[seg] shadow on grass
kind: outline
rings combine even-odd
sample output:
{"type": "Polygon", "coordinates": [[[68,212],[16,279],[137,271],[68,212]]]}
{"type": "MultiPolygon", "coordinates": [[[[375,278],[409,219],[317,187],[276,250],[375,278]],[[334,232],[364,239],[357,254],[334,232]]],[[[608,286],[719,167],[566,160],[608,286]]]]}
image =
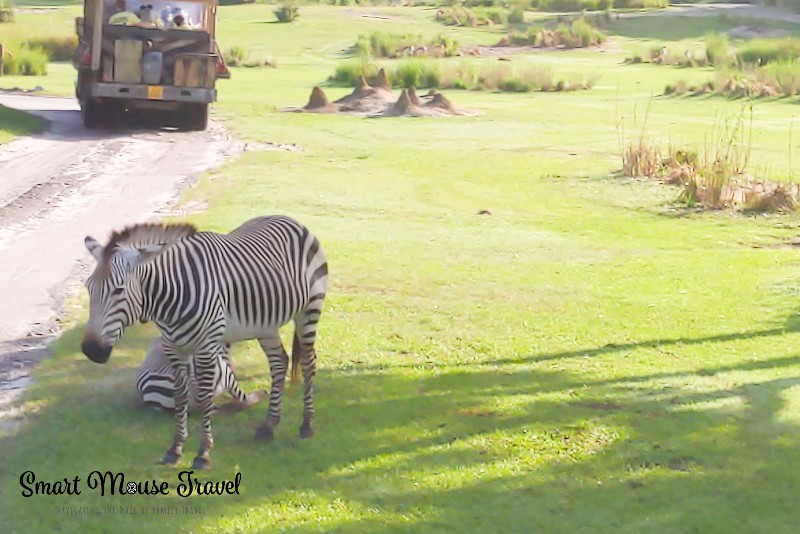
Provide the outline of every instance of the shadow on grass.
{"type": "MultiPolygon", "coordinates": [[[[789,318],[784,326],[780,327],[739,332],[717,334],[695,338],[670,338],[620,343],[607,343],[602,346],[548,353],[540,353],[515,357],[503,358],[475,362],[443,364],[443,367],[461,367],[485,364],[498,365],[521,364],[563,360],[573,358],[594,357],[646,348],[653,348],[673,346],[687,346],[712,343],[720,343],[752,339],[773,337],[800,331],[800,315],[794,315],[789,318]]],[[[382,369],[413,368],[421,364],[405,365],[401,364],[383,365],[360,365],[359,368],[371,370],[382,369]]]]}
{"type": "MultiPolygon", "coordinates": [[[[40,406],[17,437],[0,440],[1,513],[20,531],[42,526],[81,531],[90,526],[123,529],[173,521],[181,530],[203,530],[291,528],[296,531],[388,532],[411,528],[422,532],[440,531],[555,532],[640,531],[700,532],[792,530],[800,516],[793,500],[800,476],[796,461],[800,431],[786,416],[788,395],[800,382],[790,371],[800,364],[800,355],[708,368],[701,373],[659,373],[591,382],[584,376],[554,370],[464,368],[433,371],[361,368],[348,372],[321,369],[317,377],[317,436],[305,442],[296,437],[302,405],[298,388],[290,389],[274,443],[255,443],[251,433],[265,416],[266,405],[241,414],[215,417],[215,467],[204,479],[232,478],[235,469],[243,474],[242,495],[188,500],[209,507],[205,516],[52,517],[54,506],[129,505],[183,506],[187,501],[172,493],[166,497],[120,496],[102,498],[90,492],[80,496],[21,498],[17,478],[25,468],[51,480],[107,469],[125,473],[130,480],[167,480],[174,489],[178,470],[155,464],[170,442],[173,426],[170,417],[136,408],[131,372],[150,336],[140,332],[106,367],[92,364],[72,349],[83,333],[77,329],[66,333],[54,357],[40,370],[41,382],[30,391],[28,403],[40,406]],[[737,385],[717,375],[731,371],[761,372],[737,385]]],[[[783,334],[784,328],[667,342],[711,343],[783,334]]],[[[199,420],[192,416],[187,450],[193,454],[199,432],[199,420]]],[[[587,350],[548,355],[552,358],[587,354],[587,350]]],[[[623,345],[593,349],[598,353],[622,349],[623,345]]],[[[630,348],[653,346],[656,341],[625,345],[630,348]]]]}
{"type": "Polygon", "coordinates": [[[710,32],[725,32],[736,26],[735,22],[722,21],[718,16],[687,16],[665,15],[647,15],[643,16],[629,16],[606,26],[602,29],[609,35],[649,41],[677,41],[685,39],[700,39],[710,32]]]}

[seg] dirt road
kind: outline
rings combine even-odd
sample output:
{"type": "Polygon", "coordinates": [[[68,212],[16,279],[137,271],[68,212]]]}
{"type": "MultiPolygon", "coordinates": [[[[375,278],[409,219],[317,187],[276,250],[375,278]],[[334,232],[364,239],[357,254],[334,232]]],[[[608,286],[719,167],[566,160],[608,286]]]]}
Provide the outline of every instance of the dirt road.
{"type": "Polygon", "coordinates": [[[757,4],[715,3],[713,4],[681,4],[672,6],[668,9],[626,13],[619,14],[621,18],[656,17],[678,17],[682,16],[691,17],[718,16],[723,15],[755,20],[760,19],[790,22],[800,24],[800,14],[791,12],[780,8],[757,4]]]}
{"type": "Polygon", "coordinates": [[[179,192],[193,183],[202,172],[221,165],[225,158],[244,150],[244,144],[233,140],[219,123],[213,123],[207,132],[186,133],[163,131],[91,131],[83,129],[78,108],[73,99],[0,94],[0,104],[37,114],[49,120],[51,125],[48,132],[0,145],[0,430],[14,428],[16,415],[10,407],[11,401],[28,385],[31,368],[47,355],[46,344],[58,330],[58,309],[64,297],[78,288],[87,274],[91,260],[82,243],[87,234],[105,241],[112,229],[167,213],[179,192]]]}

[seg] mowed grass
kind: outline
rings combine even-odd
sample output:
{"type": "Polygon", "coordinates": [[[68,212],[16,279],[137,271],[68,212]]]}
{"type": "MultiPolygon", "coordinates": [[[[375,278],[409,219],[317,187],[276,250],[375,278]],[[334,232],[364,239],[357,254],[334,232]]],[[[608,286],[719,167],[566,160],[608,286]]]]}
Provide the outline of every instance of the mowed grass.
{"type": "MultiPolygon", "coordinates": [[[[616,124],[622,119],[629,133],[649,104],[648,130],[662,140],[701,144],[722,113],[739,111],[741,103],[711,98],[651,98],[665,83],[688,72],[646,65],[621,66],[623,54],[559,53],[523,58],[568,69],[603,71],[596,89],[582,93],[515,95],[447,91],[453,102],[484,112],[475,118],[373,119],[281,113],[275,109],[304,103],[311,87],[331,73],[349,23],[353,42],[363,20],[343,18],[347,8],[302,8],[297,41],[309,32],[308,50],[292,56],[284,30],[257,32],[249,26],[270,17],[268,5],[222,8],[230,45],[257,43],[286,55],[277,69],[235,69],[232,81],[221,83],[217,112],[237,134],[253,141],[299,144],[302,152],[249,152],[205,178],[182,199],[187,204],[207,203],[209,210],[186,218],[204,229],[225,232],[256,215],[283,213],[300,219],[321,239],[330,261],[330,291],[319,331],[316,436],[307,442],[297,439],[302,407],[299,388],[289,389],[275,442],[265,445],[251,439],[267,408],[215,416],[214,468],[202,480],[242,478],[240,496],[178,497],[177,474],[188,467],[198,443],[199,419],[192,415],[185,460],[179,469],[158,465],[175,429],[170,417],[138,406],[133,376],[155,331],[146,325],[129,330],[105,367],[91,363],[78,351],[87,310],[84,294],[75,304],[74,319],[39,370],[23,404],[26,425],[0,442],[0,515],[13,531],[148,531],[443,532],[793,532],[800,516],[793,501],[800,478],[794,459],[800,443],[800,375],[797,250],[784,244],[797,235],[798,217],[743,217],[722,213],[686,214],[672,207],[677,191],[652,183],[620,179],[616,124]],[[166,480],[172,488],[168,496],[101,496],[85,486],[89,471],[124,472],[128,481],[166,480]],[[21,497],[20,474],[30,468],[40,480],[82,479],[82,495],[21,497]],[[57,506],[99,507],[100,515],[58,514],[57,506]],[[332,21],[330,45],[325,45],[324,20],[332,21]]],[[[796,102],[755,103],[753,160],[780,176],[790,176],[789,130],[796,102]]],[[[233,348],[238,376],[247,390],[269,387],[266,359],[253,342],[233,348]]],[[[330,89],[333,99],[347,91],[330,89]]]]}
{"type": "Polygon", "coordinates": [[[45,126],[45,120],[32,115],[12,109],[0,105],[0,144],[6,143],[16,136],[41,131],[45,126]]]}

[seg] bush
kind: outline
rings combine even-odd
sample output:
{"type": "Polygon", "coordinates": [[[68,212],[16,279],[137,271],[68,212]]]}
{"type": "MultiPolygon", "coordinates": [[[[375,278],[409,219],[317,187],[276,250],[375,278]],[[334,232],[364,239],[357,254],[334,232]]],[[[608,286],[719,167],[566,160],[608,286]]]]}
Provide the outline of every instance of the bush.
{"type": "Polygon", "coordinates": [[[9,23],[14,22],[14,12],[13,5],[7,4],[0,4],[0,23],[9,23]]]}
{"type": "Polygon", "coordinates": [[[786,96],[794,96],[800,94],[800,64],[793,62],[781,62],[770,66],[765,69],[765,73],[768,77],[767,83],[772,82],[780,93],[786,96]]]}
{"type": "Polygon", "coordinates": [[[508,34],[508,44],[515,46],[531,46],[535,44],[536,38],[528,33],[524,32],[513,31],[508,34]]]}
{"type": "Polygon", "coordinates": [[[416,60],[408,60],[402,62],[395,67],[390,78],[396,87],[406,87],[413,86],[419,88],[437,88],[441,87],[442,77],[438,63],[432,61],[416,60]]]}
{"type": "Polygon", "coordinates": [[[519,24],[524,23],[524,8],[517,6],[512,9],[508,14],[507,19],[508,23],[513,24],[519,24]]]}
{"type": "Polygon", "coordinates": [[[19,75],[42,76],[47,74],[47,69],[48,57],[45,51],[37,48],[33,49],[23,46],[17,50],[13,51],[14,57],[7,57],[3,65],[3,70],[4,74],[13,75],[19,75]]]}
{"type": "Polygon", "coordinates": [[[604,35],[589,24],[582,18],[574,21],[573,22],[570,29],[570,34],[574,37],[573,41],[581,47],[587,47],[596,44],[601,44],[604,40],[604,35]]]}
{"type": "Polygon", "coordinates": [[[451,57],[457,55],[459,50],[458,42],[447,36],[440,35],[427,43],[420,35],[373,32],[369,36],[363,35],[359,36],[353,48],[357,55],[363,58],[394,58],[403,56],[405,51],[411,49],[414,55],[420,53],[427,56],[442,57],[451,57]]]}
{"type": "Polygon", "coordinates": [[[585,10],[594,11],[604,11],[614,8],[645,8],[666,7],[669,0],[532,0],[531,7],[542,11],[559,12],[577,12],[585,10]]]}
{"type": "Polygon", "coordinates": [[[534,46],[541,47],[554,47],[577,48],[592,46],[602,44],[605,40],[605,35],[599,30],[591,25],[583,16],[574,20],[569,24],[562,23],[554,28],[544,28],[538,31],[534,40],[534,46]]]}
{"type": "Polygon", "coordinates": [[[501,81],[499,89],[506,92],[529,92],[531,88],[528,84],[519,78],[515,77],[511,77],[501,81]]]}
{"type": "Polygon", "coordinates": [[[721,34],[713,32],[706,36],[706,57],[708,64],[716,66],[725,65],[729,63],[729,59],[728,46],[729,42],[726,34],[721,34]]]}
{"type": "Polygon", "coordinates": [[[284,23],[292,22],[294,20],[299,17],[299,8],[295,5],[285,4],[280,7],[274,10],[274,13],[279,22],[284,23]]]}
{"type": "Polygon", "coordinates": [[[50,61],[70,61],[74,52],[78,45],[77,36],[70,36],[68,37],[58,37],[36,38],[27,40],[23,45],[31,49],[42,49],[48,56],[50,61]]]}
{"type": "Polygon", "coordinates": [[[491,24],[500,25],[506,24],[508,20],[508,12],[503,8],[496,7],[486,8],[466,8],[458,6],[440,8],[436,14],[436,19],[446,25],[472,27],[491,25],[491,24]]]}
{"type": "Polygon", "coordinates": [[[764,65],[770,63],[791,61],[800,58],[800,40],[793,38],[785,38],[783,39],[755,39],[743,45],[739,52],[739,56],[743,62],[747,63],[764,65]]]}
{"type": "Polygon", "coordinates": [[[363,76],[367,78],[371,78],[377,76],[378,68],[375,64],[365,61],[348,61],[342,63],[337,66],[334,73],[328,80],[331,84],[351,87],[355,86],[359,78],[363,76]]]}
{"type": "MultiPolygon", "coordinates": [[[[504,62],[483,63],[479,69],[477,64],[467,61],[443,64],[434,60],[418,59],[410,59],[397,64],[389,76],[390,84],[396,88],[408,87],[412,85],[418,88],[447,88],[477,90],[496,90],[514,92],[582,90],[593,87],[599,76],[591,74],[581,79],[556,79],[552,68],[535,65],[527,65],[515,68],[504,62]]],[[[328,81],[333,84],[352,87],[363,74],[371,85],[378,74],[378,65],[366,62],[349,61],[339,65],[328,81]]]]}
{"type": "Polygon", "coordinates": [[[223,52],[223,58],[227,66],[240,66],[244,63],[245,57],[245,51],[243,47],[236,45],[223,52]]]}

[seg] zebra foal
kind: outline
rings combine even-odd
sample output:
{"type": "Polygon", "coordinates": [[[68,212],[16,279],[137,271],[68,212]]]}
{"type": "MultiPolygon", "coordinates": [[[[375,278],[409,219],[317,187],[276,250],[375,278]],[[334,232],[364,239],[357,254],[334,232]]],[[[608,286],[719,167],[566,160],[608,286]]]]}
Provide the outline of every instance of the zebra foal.
{"type": "Polygon", "coordinates": [[[304,385],[303,421],[300,430],[300,438],[313,436],[313,380],[316,371],[315,338],[327,288],[327,261],[319,241],[300,223],[288,217],[272,216],[253,219],[227,234],[197,231],[192,225],[136,225],[112,234],[106,247],[90,236],[85,239],[85,245],[98,264],[86,283],[90,298],[90,311],[81,350],[94,362],[105,363],[126,327],[137,321],[153,321],[160,331],[165,354],[172,363],[175,374],[175,435],[163,461],[170,464],[180,461],[187,436],[188,362],[193,355],[197,382],[197,398],[203,418],[199,452],[193,463],[194,470],[210,467],[210,451],[213,446],[211,415],[213,408],[212,370],[229,343],[257,338],[268,359],[272,380],[266,421],[256,431],[255,438],[270,441],[281,418],[281,404],[289,360],[279,334],[279,328],[292,320],[295,327],[292,352],[292,380],[297,379],[298,363],[302,366],[304,385]]]}
{"type": "MultiPolygon", "coordinates": [[[[174,410],[176,393],[175,383],[176,379],[172,363],[166,355],[160,338],[156,338],[151,344],[144,361],[140,366],[136,376],[136,388],[140,397],[145,404],[151,407],[163,410],[174,410]]],[[[216,397],[226,392],[233,398],[233,406],[240,408],[251,406],[259,402],[263,397],[264,392],[260,391],[245,393],[240,388],[230,356],[230,346],[226,344],[226,350],[216,362],[214,372],[212,386],[212,397],[216,397]]],[[[190,358],[188,367],[189,378],[190,404],[192,399],[197,400],[197,375],[195,366],[190,358]]]]}

